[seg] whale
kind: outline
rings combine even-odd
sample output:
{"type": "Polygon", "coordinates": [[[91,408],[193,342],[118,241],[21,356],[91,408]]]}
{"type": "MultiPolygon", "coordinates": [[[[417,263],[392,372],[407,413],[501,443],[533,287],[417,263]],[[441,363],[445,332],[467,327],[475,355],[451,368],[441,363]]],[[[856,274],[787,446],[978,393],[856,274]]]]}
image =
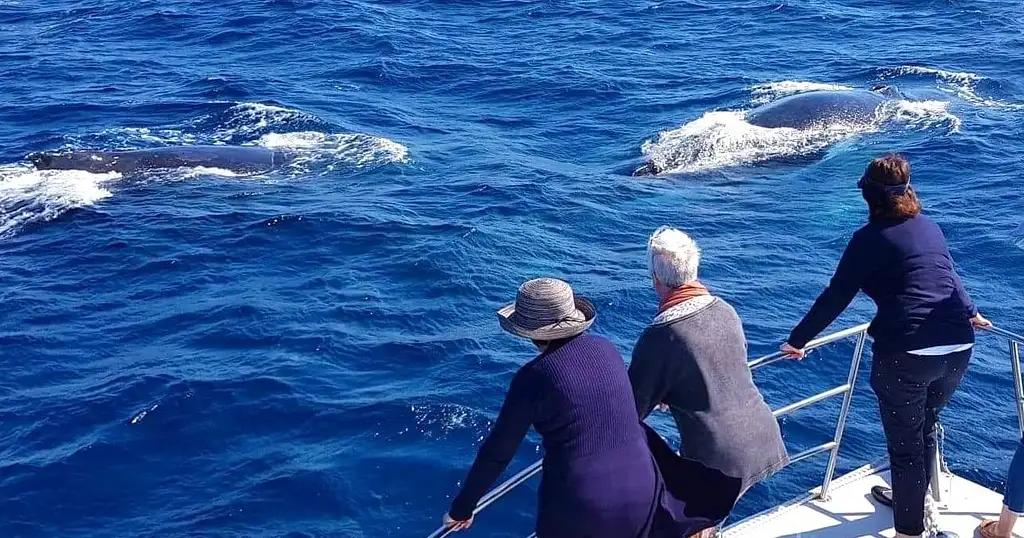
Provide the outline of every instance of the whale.
{"type": "Polygon", "coordinates": [[[880,91],[854,90],[820,90],[791,95],[753,109],[747,112],[745,119],[750,124],[766,128],[782,128],[805,129],[837,123],[858,124],[870,124],[876,121],[878,106],[891,98],[880,91]]]}
{"type": "MultiPolygon", "coordinates": [[[[869,90],[856,89],[844,90],[815,90],[787,96],[751,109],[745,113],[744,120],[751,125],[763,128],[774,129],[783,128],[805,130],[840,124],[855,126],[862,125],[871,125],[879,120],[879,108],[884,102],[903,97],[898,89],[892,86],[878,85],[869,90]]],[[[632,176],[646,176],[659,174],[663,171],[652,161],[647,161],[633,171],[632,176]]]]}
{"type": "Polygon", "coordinates": [[[292,159],[285,152],[260,147],[238,146],[197,145],[193,146],[174,146],[158,148],[120,151],[90,150],[75,150],[55,152],[38,152],[30,154],[28,158],[38,170],[77,170],[95,173],[117,172],[123,174],[132,174],[155,170],[166,169],[203,167],[222,169],[240,173],[259,173],[273,170],[287,164],[292,159]]]}

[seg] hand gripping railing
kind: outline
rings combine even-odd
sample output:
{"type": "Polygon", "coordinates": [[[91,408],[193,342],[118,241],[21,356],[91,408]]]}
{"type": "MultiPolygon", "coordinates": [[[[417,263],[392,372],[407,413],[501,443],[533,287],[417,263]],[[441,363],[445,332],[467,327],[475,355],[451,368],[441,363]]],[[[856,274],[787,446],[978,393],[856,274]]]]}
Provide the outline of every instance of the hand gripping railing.
{"type": "MultiPolygon", "coordinates": [[[[825,498],[835,470],[839,448],[851,402],[854,387],[867,335],[868,324],[862,324],[811,341],[804,347],[805,351],[810,351],[853,336],[857,337],[856,343],[847,380],[845,384],[785,406],[772,412],[775,417],[783,416],[836,395],[844,394],[843,401],[833,439],[823,444],[803,451],[790,457],[790,464],[806,459],[826,451],[831,452],[819,498],[825,498]]],[[[538,460],[492,490],[481,499],[473,512],[474,516],[512,490],[540,472],[542,468],[542,460],[538,460]]],[[[748,362],[748,367],[753,370],[775,363],[786,358],[780,351],[748,362]]],[[[446,538],[454,531],[442,525],[429,536],[429,538],[446,538]]],[[[1018,401],[1019,405],[1024,405],[1024,395],[1018,401]]],[[[1021,429],[1024,431],[1024,421],[1021,429]]]]}
{"type": "MultiPolygon", "coordinates": [[[[539,460],[519,472],[486,494],[478,503],[473,512],[474,516],[516,487],[520,485],[541,471],[543,460],[539,460]]],[[[443,525],[431,534],[429,538],[444,538],[454,532],[443,525]]]]}

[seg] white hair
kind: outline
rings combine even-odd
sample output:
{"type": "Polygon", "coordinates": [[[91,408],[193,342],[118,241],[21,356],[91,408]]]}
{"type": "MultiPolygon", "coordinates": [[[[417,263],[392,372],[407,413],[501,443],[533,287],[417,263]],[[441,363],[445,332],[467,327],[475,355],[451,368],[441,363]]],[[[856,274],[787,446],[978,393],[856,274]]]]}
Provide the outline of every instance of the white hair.
{"type": "Polygon", "coordinates": [[[678,229],[666,226],[662,226],[653,233],[648,242],[648,264],[650,272],[662,285],[672,288],[676,288],[697,280],[698,267],[700,259],[700,251],[695,241],[685,233],[678,229]]]}

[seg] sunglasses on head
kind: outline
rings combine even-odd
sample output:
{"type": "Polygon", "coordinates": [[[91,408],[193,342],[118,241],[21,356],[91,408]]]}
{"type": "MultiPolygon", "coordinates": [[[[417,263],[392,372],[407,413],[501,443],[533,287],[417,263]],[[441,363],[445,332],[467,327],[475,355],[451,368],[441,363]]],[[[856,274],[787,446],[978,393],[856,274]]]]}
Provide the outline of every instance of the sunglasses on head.
{"type": "Polygon", "coordinates": [[[906,183],[898,185],[887,185],[879,183],[865,175],[863,175],[857,183],[857,188],[864,189],[867,183],[871,182],[882,187],[887,194],[892,195],[901,195],[906,194],[910,185],[909,179],[906,183]]]}

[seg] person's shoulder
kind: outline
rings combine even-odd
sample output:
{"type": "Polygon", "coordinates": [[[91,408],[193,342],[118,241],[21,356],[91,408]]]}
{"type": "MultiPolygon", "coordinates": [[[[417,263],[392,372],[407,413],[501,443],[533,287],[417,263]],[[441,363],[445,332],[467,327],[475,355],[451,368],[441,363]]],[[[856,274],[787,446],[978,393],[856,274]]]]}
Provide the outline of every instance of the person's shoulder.
{"type": "Polygon", "coordinates": [[[715,300],[710,307],[711,308],[727,311],[734,315],[738,316],[738,314],[734,307],[728,300],[723,297],[719,295],[714,295],[715,300]]]}
{"type": "Polygon", "coordinates": [[[671,324],[666,325],[649,325],[640,334],[632,350],[632,356],[635,361],[638,358],[645,359],[649,357],[659,357],[664,354],[657,350],[662,349],[662,344],[668,337],[672,331],[671,324]]]}
{"type": "Polygon", "coordinates": [[[608,338],[600,334],[595,333],[588,330],[578,336],[574,340],[578,343],[587,346],[591,346],[604,349],[610,348],[614,348],[614,343],[608,338]]]}
{"type": "Polygon", "coordinates": [[[901,222],[897,225],[893,227],[893,233],[902,236],[908,236],[927,241],[945,241],[945,235],[940,225],[931,218],[921,213],[916,215],[901,222]]]}
{"type": "Polygon", "coordinates": [[[614,356],[621,359],[621,354],[618,348],[610,338],[590,331],[587,331],[575,338],[570,344],[575,343],[579,344],[574,352],[597,353],[610,356],[614,356]]]}
{"type": "Polygon", "coordinates": [[[735,326],[741,333],[743,330],[741,317],[739,313],[733,305],[725,299],[716,295],[716,302],[710,306],[708,310],[717,313],[716,317],[719,325],[724,324],[730,326],[735,326]]]}
{"type": "Polygon", "coordinates": [[[850,242],[863,241],[881,235],[885,228],[883,224],[876,220],[870,220],[852,233],[850,242]]]}
{"type": "Polygon", "coordinates": [[[719,295],[706,296],[707,301],[694,311],[680,317],[653,324],[646,329],[642,338],[646,337],[654,345],[668,341],[677,342],[703,336],[711,325],[720,328],[725,325],[741,325],[740,317],[733,305],[719,295]]]}
{"type": "Polygon", "coordinates": [[[919,226],[928,228],[941,234],[942,232],[941,226],[938,223],[928,216],[922,213],[921,213],[909,220],[919,226]]]}

